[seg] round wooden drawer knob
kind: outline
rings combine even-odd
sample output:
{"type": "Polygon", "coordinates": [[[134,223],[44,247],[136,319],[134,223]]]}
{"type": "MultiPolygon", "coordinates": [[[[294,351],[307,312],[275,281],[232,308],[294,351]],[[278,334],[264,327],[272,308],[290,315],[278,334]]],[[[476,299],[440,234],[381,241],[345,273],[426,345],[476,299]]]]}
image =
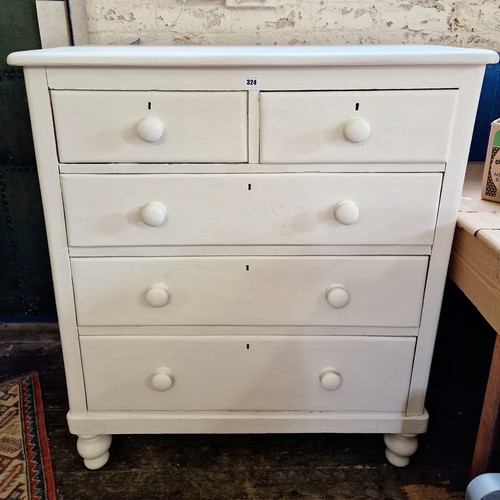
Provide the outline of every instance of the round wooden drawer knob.
{"type": "Polygon", "coordinates": [[[158,391],[166,391],[172,387],[173,383],[173,377],[172,373],[168,368],[164,367],[160,367],[155,370],[152,378],[151,383],[154,389],[158,391]]]}
{"type": "Polygon", "coordinates": [[[336,390],[341,386],[342,382],[342,376],[336,368],[332,367],[327,367],[322,369],[319,376],[320,382],[322,386],[325,390],[332,391],[336,390]]]}
{"type": "Polygon", "coordinates": [[[149,289],[146,294],[146,299],[148,304],[152,307],[158,308],[166,305],[169,299],[169,295],[167,286],[162,283],[153,284],[149,289]]]}
{"type": "Polygon", "coordinates": [[[326,291],[326,299],[330,306],[337,309],[340,309],[344,307],[349,303],[350,297],[349,293],[343,286],[339,284],[335,284],[330,286],[326,291]]]}
{"type": "Polygon", "coordinates": [[[156,201],[152,201],[143,207],[141,211],[141,217],[144,223],[150,226],[155,227],[161,226],[166,219],[167,211],[166,207],[161,203],[156,201]]]}
{"type": "Polygon", "coordinates": [[[371,129],[370,125],[366,119],[359,117],[355,117],[348,120],[344,125],[343,131],[345,138],[349,141],[355,143],[361,143],[366,141],[370,137],[371,133],[371,129]]]}
{"type": "Polygon", "coordinates": [[[155,117],[148,117],[143,119],[139,122],[137,130],[140,138],[146,142],[156,142],[162,138],[164,134],[165,130],[165,126],[161,120],[155,117]]]}
{"type": "Polygon", "coordinates": [[[353,201],[348,200],[344,200],[339,202],[335,205],[334,212],[334,216],[336,220],[342,224],[346,225],[350,225],[356,223],[359,219],[360,214],[359,210],[357,206],[353,201]]]}

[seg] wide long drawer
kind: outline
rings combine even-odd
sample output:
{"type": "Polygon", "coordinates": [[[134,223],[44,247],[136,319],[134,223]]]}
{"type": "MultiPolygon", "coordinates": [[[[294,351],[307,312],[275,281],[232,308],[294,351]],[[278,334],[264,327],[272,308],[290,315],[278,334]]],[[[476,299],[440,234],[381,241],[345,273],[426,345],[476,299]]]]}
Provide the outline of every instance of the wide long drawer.
{"type": "Polygon", "coordinates": [[[430,245],[433,241],[441,184],[441,173],[339,174],[292,174],[174,175],[90,175],[68,174],[61,176],[69,242],[69,246],[234,245],[430,245]]]}
{"type": "Polygon", "coordinates": [[[78,322],[80,326],[113,325],[341,325],[414,327],[419,325],[428,258],[422,256],[292,257],[171,257],[73,258],[71,262],[78,322]]]}
{"type": "Polygon", "coordinates": [[[51,92],[59,156],[61,162],[85,163],[110,162],[246,162],[248,157],[247,136],[247,92],[236,92],[82,91],[61,91],[51,92]]]}
{"type": "Polygon", "coordinates": [[[361,337],[256,338],[214,337],[171,337],[84,337],[80,339],[88,407],[89,410],[276,410],[386,411],[405,412],[415,340],[411,338],[361,337]]]}
{"type": "Polygon", "coordinates": [[[441,90],[326,91],[316,92],[261,92],[260,97],[261,129],[261,161],[265,163],[290,163],[311,162],[322,163],[345,162],[447,161],[451,126],[455,111],[457,90],[441,90]]]}

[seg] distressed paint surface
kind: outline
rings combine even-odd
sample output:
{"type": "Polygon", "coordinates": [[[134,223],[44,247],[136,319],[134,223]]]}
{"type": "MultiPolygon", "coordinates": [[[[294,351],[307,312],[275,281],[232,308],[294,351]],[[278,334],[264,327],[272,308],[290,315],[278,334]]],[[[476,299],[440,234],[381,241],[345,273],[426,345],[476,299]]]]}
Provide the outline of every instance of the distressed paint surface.
{"type": "Polygon", "coordinates": [[[500,4],[495,0],[401,0],[397,1],[379,0],[360,0],[356,2],[345,0],[278,0],[276,8],[267,9],[247,8],[226,8],[223,0],[184,0],[160,0],[143,2],[136,0],[85,0],[90,44],[123,44],[132,43],[180,45],[192,44],[211,45],[376,44],[434,44],[500,49],[500,4]]]}

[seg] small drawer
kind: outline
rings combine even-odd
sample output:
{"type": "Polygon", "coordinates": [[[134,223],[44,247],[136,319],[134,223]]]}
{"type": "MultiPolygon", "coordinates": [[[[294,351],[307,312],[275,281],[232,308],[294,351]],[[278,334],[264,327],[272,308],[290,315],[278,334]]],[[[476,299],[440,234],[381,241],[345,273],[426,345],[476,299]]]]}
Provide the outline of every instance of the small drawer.
{"type": "Polygon", "coordinates": [[[268,410],[405,412],[415,343],[415,338],[359,337],[258,338],[214,337],[126,337],[84,337],[80,339],[87,400],[89,411],[155,411],[164,410],[249,411],[268,410]]]}
{"type": "Polygon", "coordinates": [[[429,245],[433,242],[442,178],[441,173],[369,174],[346,174],[174,175],[62,175],[61,180],[66,216],[69,244],[74,247],[97,246],[202,245],[429,245]]]}
{"type": "Polygon", "coordinates": [[[443,90],[385,91],[374,91],[262,92],[260,96],[261,130],[261,161],[265,163],[287,163],[400,162],[445,162],[448,156],[449,142],[457,95],[457,90],[443,90]]]}
{"type": "Polygon", "coordinates": [[[385,326],[416,327],[420,324],[421,307],[427,269],[427,256],[291,257],[241,257],[139,257],[73,258],[71,262],[78,322],[80,326],[119,325],[238,325],[385,326]]]}
{"type": "Polygon", "coordinates": [[[247,92],[183,92],[101,91],[51,91],[59,158],[62,163],[133,162],[246,162],[248,157],[247,150],[247,92]]]}

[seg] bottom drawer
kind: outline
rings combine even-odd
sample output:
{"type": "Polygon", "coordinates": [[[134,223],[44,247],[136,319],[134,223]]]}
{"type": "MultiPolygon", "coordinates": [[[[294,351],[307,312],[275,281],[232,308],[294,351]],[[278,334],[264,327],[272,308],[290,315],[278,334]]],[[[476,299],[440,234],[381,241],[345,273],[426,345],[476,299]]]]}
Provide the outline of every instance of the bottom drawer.
{"type": "Polygon", "coordinates": [[[199,337],[80,337],[88,410],[268,410],[303,410],[404,412],[406,407],[415,342],[414,338],[368,337],[233,337],[229,336],[199,337]]]}

